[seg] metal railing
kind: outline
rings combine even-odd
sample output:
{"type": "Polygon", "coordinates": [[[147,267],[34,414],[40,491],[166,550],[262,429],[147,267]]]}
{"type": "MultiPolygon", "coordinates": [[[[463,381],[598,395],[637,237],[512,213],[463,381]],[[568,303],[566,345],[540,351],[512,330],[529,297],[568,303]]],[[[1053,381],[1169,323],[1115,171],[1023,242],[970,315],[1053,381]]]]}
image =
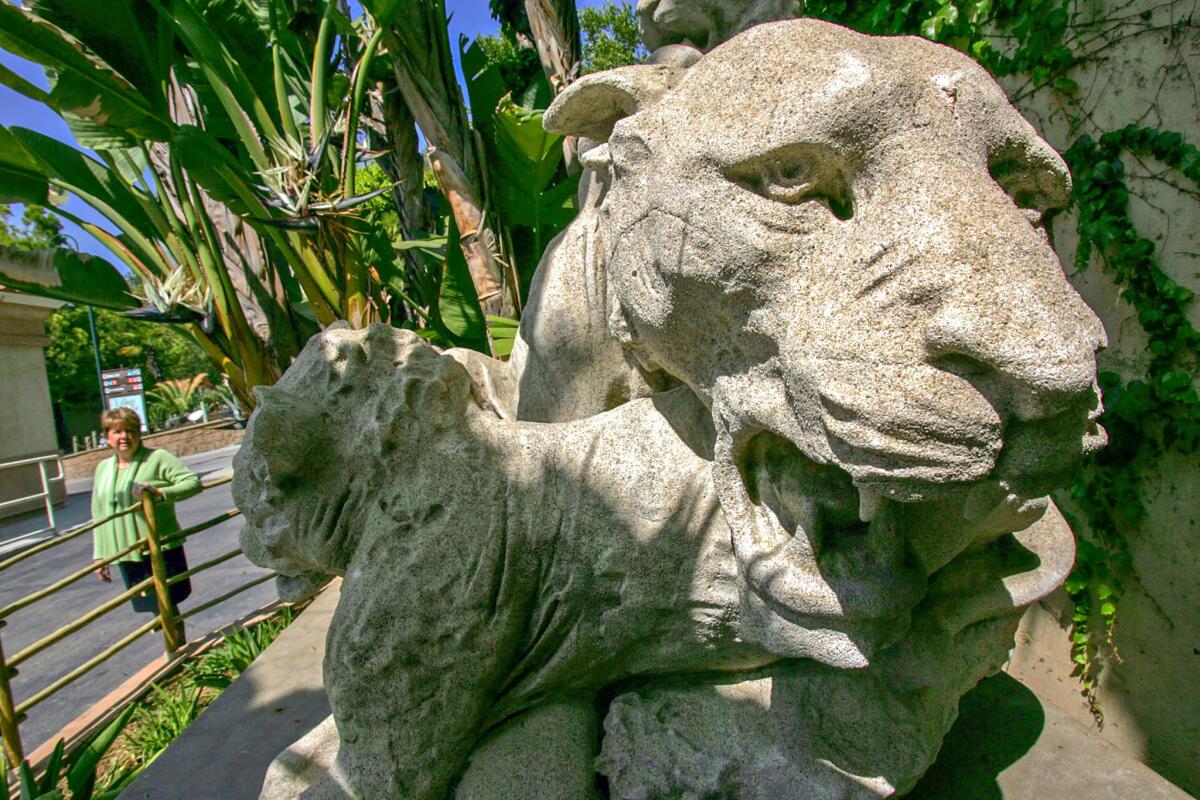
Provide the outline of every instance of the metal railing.
{"type": "Polygon", "coordinates": [[[0,543],[5,545],[44,535],[57,533],[57,528],[50,482],[60,481],[65,477],[61,456],[57,454],[48,455],[26,458],[0,464],[0,470],[23,467],[36,464],[39,470],[42,490],[35,494],[0,502],[0,512],[10,508],[17,507],[35,500],[42,500],[48,520],[48,527],[19,535],[0,543]],[[47,474],[47,462],[55,462],[58,474],[52,477],[47,474]]]}
{"type": "MultiPolygon", "coordinates": [[[[0,572],[50,549],[61,545],[105,523],[123,516],[141,513],[148,534],[131,545],[106,558],[94,561],[47,586],[0,608],[0,631],[12,614],[50,596],[104,566],[120,560],[135,550],[141,550],[151,565],[151,576],[10,656],[6,656],[0,638],[0,736],[3,740],[4,757],[13,768],[17,768],[25,755],[18,728],[30,710],[102,664],[152,630],[161,629],[168,659],[174,658],[185,644],[182,621],[275,577],[274,572],[263,575],[182,614],[170,598],[170,586],[240,555],[240,546],[174,576],[168,576],[162,551],[181,545],[185,539],[239,515],[236,507],[168,536],[165,540],[160,536],[154,511],[155,497],[149,492],[143,492],[141,501],[107,516],[76,527],[0,562],[0,572]],[[159,614],[20,703],[14,700],[11,684],[20,664],[70,635],[76,633],[147,589],[152,589],[157,597],[159,614]]],[[[228,483],[232,478],[226,477],[203,485],[202,491],[228,483]]]]}

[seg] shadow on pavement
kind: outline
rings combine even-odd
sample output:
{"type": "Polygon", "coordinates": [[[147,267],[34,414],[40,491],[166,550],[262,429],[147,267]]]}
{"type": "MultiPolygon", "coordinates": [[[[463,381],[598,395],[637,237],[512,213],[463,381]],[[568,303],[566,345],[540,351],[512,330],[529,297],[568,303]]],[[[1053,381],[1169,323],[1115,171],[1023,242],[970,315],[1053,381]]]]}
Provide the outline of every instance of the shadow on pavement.
{"type": "Polygon", "coordinates": [[[1004,672],[982,681],[961,699],[958,718],[947,735],[937,760],[913,790],[905,796],[911,800],[944,800],[949,797],[964,800],[1002,800],[1003,794],[997,780],[1001,772],[1024,756],[1036,743],[1045,726],[1045,715],[1040,702],[1030,690],[1004,672]]]}

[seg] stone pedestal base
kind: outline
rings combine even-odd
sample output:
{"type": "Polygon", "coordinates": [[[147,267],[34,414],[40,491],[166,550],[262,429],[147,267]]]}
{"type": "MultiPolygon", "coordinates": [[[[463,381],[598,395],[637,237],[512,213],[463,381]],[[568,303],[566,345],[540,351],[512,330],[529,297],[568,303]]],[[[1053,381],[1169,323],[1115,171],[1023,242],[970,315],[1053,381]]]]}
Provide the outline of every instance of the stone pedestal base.
{"type": "MultiPolygon", "coordinates": [[[[1186,800],[1189,796],[1140,763],[1112,747],[1054,707],[1043,705],[1029,690],[1005,674],[990,677],[963,698],[959,716],[931,770],[906,796],[915,800],[978,797],[1012,800],[1072,800],[1083,795],[1096,800],[1186,800]]],[[[582,705],[554,704],[525,715],[502,727],[481,746],[456,791],[454,800],[598,800],[601,796],[590,769],[580,769],[581,759],[595,744],[587,734],[592,712],[582,705]]],[[[259,800],[357,800],[336,763],[337,733],[331,717],[277,757],[268,772],[259,800]]],[[[764,749],[748,762],[751,773],[757,764],[760,792],[750,790],[730,796],[779,800],[812,800],[887,797],[891,788],[884,783],[846,779],[839,788],[829,784],[828,775],[807,776],[767,769],[780,755],[764,749]]],[[[767,688],[770,681],[751,681],[731,686],[723,695],[740,697],[737,714],[720,722],[710,718],[702,736],[737,725],[737,716],[761,717],[763,705],[753,699],[767,688]]],[[[702,701],[696,706],[674,709],[685,713],[691,723],[701,722],[709,710],[702,701]]],[[[621,793],[610,783],[611,797],[661,797],[643,792],[621,793]]],[[[614,753],[607,747],[598,767],[612,769],[614,753]]],[[[671,720],[672,709],[658,704],[655,715],[671,720]]],[[[639,695],[626,695],[632,704],[655,704],[639,695]]],[[[714,777],[722,771],[719,757],[708,764],[714,777]]],[[[693,748],[702,742],[675,742],[674,747],[693,748]]],[[[725,749],[738,751],[742,743],[730,739],[725,749]]],[[[640,774],[642,788],[654,776],[640,774]]]]}

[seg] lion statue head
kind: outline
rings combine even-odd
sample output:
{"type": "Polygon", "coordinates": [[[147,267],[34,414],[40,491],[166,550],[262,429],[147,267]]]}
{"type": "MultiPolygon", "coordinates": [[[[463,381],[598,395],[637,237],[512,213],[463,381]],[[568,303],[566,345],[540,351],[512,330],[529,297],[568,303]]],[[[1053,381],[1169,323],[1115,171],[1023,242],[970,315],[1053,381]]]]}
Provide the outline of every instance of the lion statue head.
{"type": "Polygon", "coordinates": [[[743,623],[746,635],[778,653],[821,658],[827,642],[811,633],[845,626],[847,641],[834,663],[862,665],[924,592],[923,581],[970,545],[1027,527],[1084,454],[1102,445],[1094,354],[1106,341],[1100,323],[1069,285],[1048,240],[1046,222],[1069,201],[1070,181],[1064,162],[1008,103],[1001,88],[967,56],[917,38],[873,38],[810,19],[760,25],[713,49],[688,69],[665,65],[636,66],[585,77],[561,95],[546,115],[546,127],[591,139],[581,161],[605,179],[595,210],[611,331],[647,374],[662,372],[689,385],[710,409],[717,434],[714,474],[745,581],[743,623]]]}
{"type": "Polygon", "coordinates": [[[392,530],[414,512],[402,510],[398,497],[437,479],[421,472],[422,459],[436,461],[438,447],[431,443],[440,431],[465,428],[468,409],[495,411],[460,362],[440,356],[415,333],[377,324],[360,331],[339,323],[314,336],[295,363],[274,386],[255,388],[259,404],[248,427],[244,445],[234,457],[233,499],[246,516],[240,543],[250,561],[276,570],[280,598],[292,602],[302,600],[335,575],[343,575],[366,530],[392,530]],[[410,464],[412,473],[400,481],[387,465],[394,462],[410,464]]]}

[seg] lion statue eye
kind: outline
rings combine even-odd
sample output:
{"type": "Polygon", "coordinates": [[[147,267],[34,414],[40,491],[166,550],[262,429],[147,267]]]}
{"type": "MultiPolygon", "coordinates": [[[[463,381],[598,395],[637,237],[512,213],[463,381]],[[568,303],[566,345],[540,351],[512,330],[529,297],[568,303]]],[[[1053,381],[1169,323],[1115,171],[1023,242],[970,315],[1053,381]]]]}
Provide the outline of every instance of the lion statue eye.
{"type": "Polygon", "coordinates": [[[811,195],[814,183],[813,169],[807,161],[794,161],[790,163],[781,164],[775,163],[763,166],[761,182],[765,195],[776,201],[792,204],[801,202],[811,195]]]}
{"type": "Polygon", "coordinates": [[[1029,143],[1019,142],[1001,148],[989,157],[988,168],[991,177],[1010,197],[1015,205],[1022,210],[1035,228],[1046,229],[1048,221],[1069,205],[1071,192],[1069,180],[1060,163],[1053,154],[1031,147],[1029,143]]]}
{"type": "Polygon", "coordinates": [[[788,147],[727,167],[724,171],[729,180],[766,199],[788,205],[798,205],[815,200],[828,207],[839,220],[851,219],[853,213],[849,184],[842,170],[838,168],[829,154],[820,153],[809,147],[788,147]]]}

